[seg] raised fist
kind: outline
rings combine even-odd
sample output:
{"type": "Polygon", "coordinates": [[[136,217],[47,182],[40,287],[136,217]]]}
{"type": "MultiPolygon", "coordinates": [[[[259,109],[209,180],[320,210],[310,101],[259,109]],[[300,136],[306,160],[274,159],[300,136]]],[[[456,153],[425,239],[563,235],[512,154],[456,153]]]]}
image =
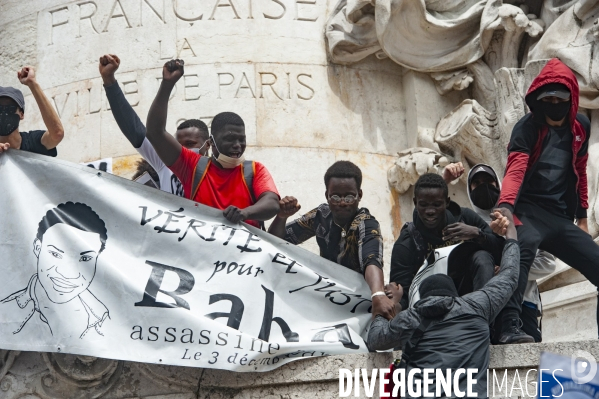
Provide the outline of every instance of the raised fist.
{"type": "Polygon", "coordinates": [[[18,73],[18,78],[21,84],[28,86],[36,82],[35,69],[31,66],[24,66],[18,73]]]}
{"type": "Polygon", "coordinates": [[[120,61],[119,57],[113,54],[107,54],[100,57],[99,62],[99,71],[103,79],[105,84],[111,84],[115,82],[114,74],[118,69],[120,65],[120,61]]]}
{"type": "Polygon", "coordinates": [[[301,208],[301,206],[296,198],[291,196],[286,196],[279,201],[280,209],[279,213],[276,215],[280,218],[286,219],[298,212],[301,208]]]}
{"type": "Polygon", "coordinates": [[[166,62],[163,68],[163,80],[168,82],[175,83],[184,75],[184,61],[180,59],[170,60],[170,61],[166,62]]]}
{"type": "Polygon", "coordinates": [[[456,163],[452,163],[446,166],[443,171],[443,176],[444,181],[448,184],[462,176],[465,170],[465,169],[461,161],[456,163]]]}

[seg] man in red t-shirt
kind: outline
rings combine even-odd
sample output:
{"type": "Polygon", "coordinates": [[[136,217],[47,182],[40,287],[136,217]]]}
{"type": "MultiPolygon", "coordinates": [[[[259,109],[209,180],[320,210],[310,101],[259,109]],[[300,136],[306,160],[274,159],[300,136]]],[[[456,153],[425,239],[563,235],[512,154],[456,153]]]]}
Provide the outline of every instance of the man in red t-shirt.
{"type": "Polygon", "coordinates": [[[146,125],[147,129],[146,136],[153,146],[161,159],[181,181],[186,197],[200,203],[223,210],[223,214],[228,221],[235,223],[244,221],[257,227],[264,221],[273,217],[279,212],[279,196],[273,180],[267,169],[260,163],[254,162],[253,184],[249,188],[246,183],[243,169],[246,140],[244,122],[236,113],[224,112],[214,116],[211,127],[212,156],[207,162],[207,166],[202,166],[200,160],[203,156],[181,146],[175,138],[165,130],[169,97],[174,86],[184,73],[184,62],[180,60],[170,60],[163,66],[163,79],[155,99],[149,111],[146,125]],[[199,186],[193,187],[197,168],[204,168],[205,172],[201,178],[199,186]]]}

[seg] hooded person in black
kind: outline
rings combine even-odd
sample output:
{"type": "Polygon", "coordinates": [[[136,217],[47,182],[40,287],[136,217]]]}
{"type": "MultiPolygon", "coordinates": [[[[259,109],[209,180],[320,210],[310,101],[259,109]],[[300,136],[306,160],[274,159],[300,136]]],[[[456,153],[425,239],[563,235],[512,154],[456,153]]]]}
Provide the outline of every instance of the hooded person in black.
{"type": "Polygon", "coordinates": [[[461,207],[449,199],[447,185],[441,176],[434,174],[425,174],[418,179],[414,189],[414,201],[415,209],[412,223],[406,223],[394,245],[392,253],[390,281],[403,286],[403,296],[400,303],[402,309],[408,308],[409,288],[415,275],[426,259],[430,257],[436,248],[459,244],[465,241],[473,241],[479,244],[482,249],[473,253],[464,263],[465,279],[455,282],[461,295],[481,288],[493,277],[495,265],[501,257],[504,239],[494,234],[487,223],[471,209],[461,207]]]}
{"type": "Polygon", "coordinates": [[[578,114],[579,88],[576,76],[567,66],[557,59],[551,59],[532,83],[525,98],[531,112],[520,119],[513,129],[508,148],[508,157],[498,205],[513,211],[515,222],[518,230],[521,262],[518,286],[501,315],[503,323],[500,344],[522,343],[519,316],[522,310],[522,299],[526,288],[529,272],[538,249],[545,250],[580,272],[595,286],[599,286],[599,248],[588,233],[587,221],[588,195],[587,166],[590,129],[590,121],[585,115],[578,114]]]}
{"type": "MultiPolygon", "coordinates": [[[[539,250],[532,264],[524,296],[522,309],[520,316],[523,332],[528,335],[536,342],[542,342],[541,327],[537,318],[542,315],[542,306],[540,294],[536,280],[549,275],[554,272],[556,268],[555,257],[547,252],[539,250]]],[[[495,171],[491,166],[484,164],[477,164],[470,169],[467,179],[467,192],[471,203],[472,209],[488,223],[491,223],[490,215],[498,200],[501,187],[501,183],[495,171]]],[[[498,342],[501,329],[501,319],[499,318],[495,324],[496,337],[494,337],[493,342],[498,342]]]]}
{"type": "MultiPolygon", "coordinates": [[[[497,217],[499,212],[510,222],[506,232],[506,239],[502,254],[501,267],[498,275],[490,279],[483,288],[459,297],[452,279],[445,275],[433,275],[423,280],[419,288],[421,299],[408,309],[399,313],[390,322],[379,315],[374,320],[370,328],[367,341],[370,350],[384,350],[401,347],[404,352],[402,356],[405,361],[406,375],[413,369],[440,369],[444,372],[450,368],[452,377],[457,369],[477,369],[473,391],[476,397],[487,397],[487,373],[489,362],[489,323],[494,320],[516,288],[518,277],[519,251],[516,232],[511,214],[506,208],[495,211],[497,217]],[[424,331],[417,342],[412,342],[416,330],[424,331]],[[409,346],[405,345],[409,342],[413,343],[409,346]]],[[[457,384],[461,392],[466,393],[467,378],[464,373],[457,384]]],[[[395,287],[392,297],[397,301],[402,296],[401,287],[395,287]]],[[[456,396],[456,384],[452,384],[452,397],[456,396]]],[[[432,387],[436,386],[435,372],[433,376],[432,387]]]]}

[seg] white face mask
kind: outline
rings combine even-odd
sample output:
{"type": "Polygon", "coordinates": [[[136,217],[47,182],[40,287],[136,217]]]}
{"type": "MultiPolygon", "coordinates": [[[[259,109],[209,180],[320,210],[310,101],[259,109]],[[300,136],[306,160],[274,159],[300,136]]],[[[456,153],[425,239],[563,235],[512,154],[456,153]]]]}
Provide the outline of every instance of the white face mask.
{"type": "Polygon", "coordinates": [[[201,151],[208,142],[208,140],[206,140],[203,145],[199,148],[195,147],[194,148],[190,148],[190,150],[198,154],[202,155],[201,152],[201,151]]]}
{"type": "Polygon", "coordinates": [[[212,141],[214,146],[219,154],[216,159],[219,164],[224,168],[228,169],[232,169],[242,164],[245,159],[243,154],[238,158],[233,158],[225,155],[220,151],[216,145],[216,144],[214,139],[212,135],[212,141]]]}

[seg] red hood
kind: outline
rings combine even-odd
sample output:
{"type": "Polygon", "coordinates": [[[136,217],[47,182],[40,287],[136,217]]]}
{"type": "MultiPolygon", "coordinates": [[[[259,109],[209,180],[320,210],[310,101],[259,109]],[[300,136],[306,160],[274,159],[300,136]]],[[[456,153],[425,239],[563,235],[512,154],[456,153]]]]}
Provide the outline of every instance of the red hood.
{"type": "Polygon", "coordinates": [[[576,120],[576,116],[578,112],[579,102],[579,86],[576,77],[569,67],[556,58],[552,58],[546,65],[539,74],[533,81],[526,95],[526,102],[532,111],[534,104],[537,100],[529,95],[543,86],[553,83],[557,83],[565,85],[570,90],[571,96],[571,106],[569,116],[569,120],[573,127],[576,120]]]}

